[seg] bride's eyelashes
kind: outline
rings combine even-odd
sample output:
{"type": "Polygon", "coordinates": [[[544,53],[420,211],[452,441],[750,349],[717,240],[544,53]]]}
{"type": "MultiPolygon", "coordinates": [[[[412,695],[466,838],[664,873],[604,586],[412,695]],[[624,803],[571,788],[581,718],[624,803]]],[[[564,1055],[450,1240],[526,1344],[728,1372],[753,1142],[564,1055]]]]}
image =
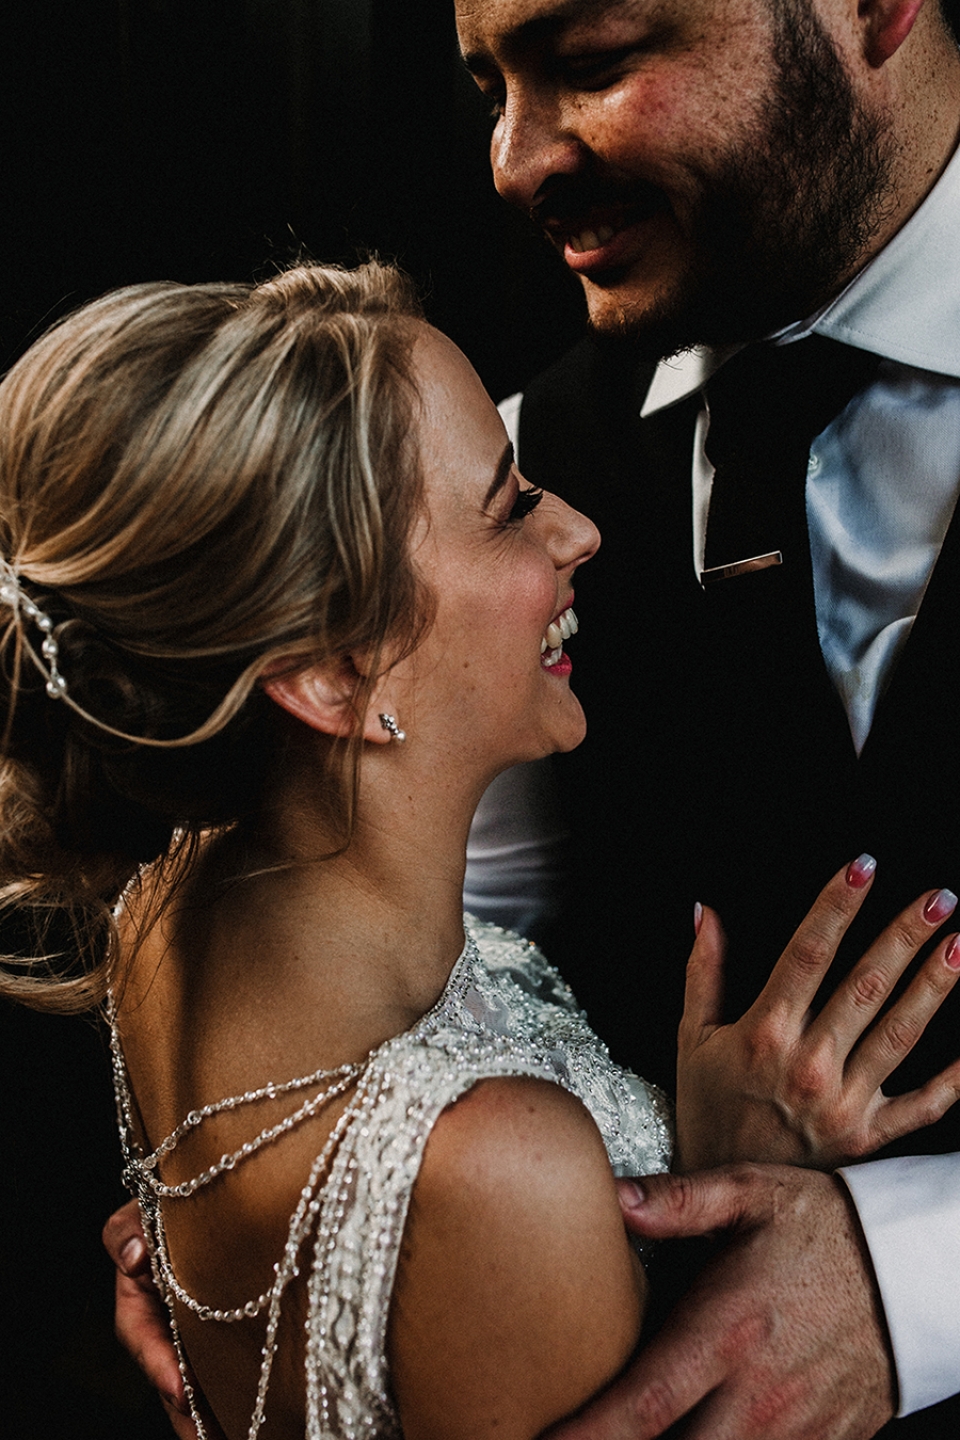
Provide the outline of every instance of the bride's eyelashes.
{"type": "Polygon", "coordinates": [[[530,514],[541,502],[544,493],[542,488],[532,486],[519,490],[515,500],[507,518],[509,522],[520,521],[530,514]]]}

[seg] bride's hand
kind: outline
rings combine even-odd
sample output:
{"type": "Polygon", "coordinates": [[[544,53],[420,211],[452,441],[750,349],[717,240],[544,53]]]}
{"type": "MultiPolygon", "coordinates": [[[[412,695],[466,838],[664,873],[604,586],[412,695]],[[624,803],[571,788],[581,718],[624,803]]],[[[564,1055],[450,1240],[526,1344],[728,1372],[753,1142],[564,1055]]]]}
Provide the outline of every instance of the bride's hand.
{"type": "Polygon", "coordinates": [[[702,1168],[737,1160],[767,1161],[828,1168],[862,1157],[901,1136],[939,1119],[960,1095],[960,1060],[909,1094],[887,1098],[879,1088],[909,1052],[960,975],[960,936],[946,936],[923,964],[896,1002],[877,1018],[906,967],[958,903],[950,891],[929,892],[900,915],[877,939],[816,1016],[809,1010],[842,937],[871,885],[875,863],[865,855],[828,883],[785,950],[758,999],[736,1024],[720,1025],[724,937],[717,915],[705,908],[688,967],[684,1013],[679,1034],[677,1117],[678,1169],[702,1168]]]}

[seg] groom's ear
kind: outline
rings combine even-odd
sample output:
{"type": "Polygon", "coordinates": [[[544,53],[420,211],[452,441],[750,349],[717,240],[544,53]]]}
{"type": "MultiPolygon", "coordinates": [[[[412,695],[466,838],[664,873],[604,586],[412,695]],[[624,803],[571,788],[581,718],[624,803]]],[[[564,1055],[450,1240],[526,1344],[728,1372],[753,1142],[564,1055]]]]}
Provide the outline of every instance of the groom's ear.
{"type": "Polygon", "coordinates": [[[268,672],[261,681],[263,690],[276,704],[312,729],[330,736],[345,738],[360,733],[366,742],[387,745],[392,737],[379,720],[379,709],[391,710],[381,694],[384,677],[376,683],[367,700],[365,713],[358,714],[357,697],[364,682],[364,676],[351,657],[346,656],[294,670],[286,669],[283,661],[278,661],[275,674],[268,672]]]}
{"type": "Polygon", "coordinates": [[[931,4],[933,0],[858,0],[858,17],[862,30],[865,57],[872,68],[878,69],[896,53],[910,34],[925,3],[931,4]]]}

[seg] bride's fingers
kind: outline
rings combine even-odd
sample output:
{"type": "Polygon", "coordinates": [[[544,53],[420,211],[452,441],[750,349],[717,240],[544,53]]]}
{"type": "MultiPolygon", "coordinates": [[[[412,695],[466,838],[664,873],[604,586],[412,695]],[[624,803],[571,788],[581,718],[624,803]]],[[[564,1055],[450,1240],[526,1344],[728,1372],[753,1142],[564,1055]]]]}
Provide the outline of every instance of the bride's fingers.
{"type": "Polygon", "coordinates": [[[798,1022],[805,1016],[831,964],[843,935],[859,909],[870,888],[877,863],[871,856],[861,855],[828,883],[795,933],[775,966],[754,1008],[764,1011],[782,1011],[794,1016],[798,1022]]]}
{"type": "Polygon", "coordinates": [[[875,1116],[869,1135],[865,1139],[862,1155],[866,1156],[875,1150],[940,1119],[960,1097],[960,1059],[914,1092],[886,1100],[875,1116]]]}
{"type": "Polygon", "coordinates": [[[723,993],[723,967],[726,945],[725,937],[719,918],[709,907],[697,907],[695,922],[697,929],[696,940],[687,965],[683,1014],[680,1029],[680,1049],[692,1048],[699,1040],[705,1027],[713,1027],[719,1024],[722,1017],[723,993]]]}
{"type": "Polygon", "coordinates": [[[920,1038],[927,1024],[960,978],[960,936],[954,934],[943,941],[924,963],[903,994],[877,1022],[853,1053],[847,1065],[847,1077],[850,1082],[861,1085],[869,1092],[876,1090],[898,1066],[920,1038]]]}
{"type": "MultiPolygon", "coordinates": [[[[814,1047],[825,1042],[836,1055],[846,1057],[886,1002],[901,975],[925,943],[956,907],[957,897],[947,889],[927,893],[904,911],[886,928],[839,986],[809,1027],[808,1040],[814,1047]]],[[[892,1021],[880,1039],[880,1047],[887,1043],[897,1046],[898,1058],[881,1074],[878,1085],[915,1042],[940,1000],[924,1011],[924,1000],[931,999],[931,987],[943,986],[945,965],[941,954],[939,964],[922,971],[923,983],[906,1008],[901,1009],[911,992],[906,993],[896,1007],[892,1007],[885,1021],[892,1021]],[[914,1016],[925,1015],[910,1044],[895,1039],[898,1030],[911,1028],[914,1016]]],[[[876,1062],[877,1046],[865,1053],[876,1062]]]]}

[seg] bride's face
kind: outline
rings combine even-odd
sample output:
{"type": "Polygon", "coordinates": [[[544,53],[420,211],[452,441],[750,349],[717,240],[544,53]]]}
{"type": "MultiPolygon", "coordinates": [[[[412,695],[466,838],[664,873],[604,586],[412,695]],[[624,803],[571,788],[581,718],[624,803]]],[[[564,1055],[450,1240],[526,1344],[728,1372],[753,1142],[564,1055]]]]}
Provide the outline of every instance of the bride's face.
{"type": "Polygon", "coordinates": [[[554,627],[573,603],[573,571],[596,551],[600,539],[594,524],[552,495],[533,491],[518,472],[502,421],[471,366],[451,341],[424,325],[414,349],[414,370],[421,401],[420,448],[426,506],[412,538],[414,560],[436,598],[436,618],[422,644],[394,678],[410,686],[401,723],[411,736],[430,737],[431,748],[458,764],[494,773],[513,762],[575,747],[586,733],[583,712],[569,685],[570,661],[554,627]]]}

